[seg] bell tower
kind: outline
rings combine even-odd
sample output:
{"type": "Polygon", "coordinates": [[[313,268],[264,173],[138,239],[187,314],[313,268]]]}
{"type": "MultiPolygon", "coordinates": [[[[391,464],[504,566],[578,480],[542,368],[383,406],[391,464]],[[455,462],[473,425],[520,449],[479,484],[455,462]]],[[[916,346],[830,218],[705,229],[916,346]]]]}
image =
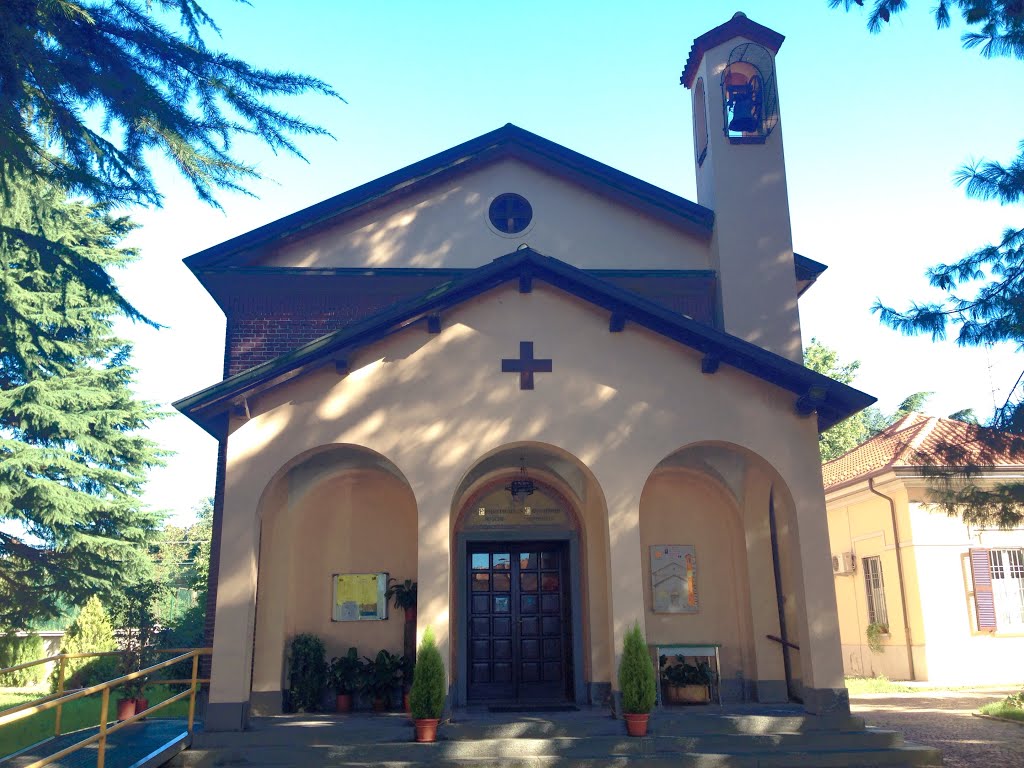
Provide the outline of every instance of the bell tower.
{"type": "Polygon", "coordinates": [[[717,272],[721,321],[725,331],[800,363],[802,354],[791,229],[775,65],[775,57],[785,37],[747,18],[743,13],[736,13],[730,20],[695,39],[680,81],[691,91],[693,106],[696,178],[699,203],[715,212],[711,265],[717,272]]]}

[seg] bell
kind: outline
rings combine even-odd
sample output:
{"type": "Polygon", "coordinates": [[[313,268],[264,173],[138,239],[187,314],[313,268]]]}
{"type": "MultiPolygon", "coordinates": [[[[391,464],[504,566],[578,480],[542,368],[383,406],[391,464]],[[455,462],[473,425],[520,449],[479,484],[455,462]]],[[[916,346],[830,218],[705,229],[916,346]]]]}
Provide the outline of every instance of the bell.
{"type": "Polygon", "coordinates": [[[760,114],[760,104],[753,99],[752,95],[746,94],[737,97],[733,103],[733,115],[728,126],[729,131],[743,133],[755,133],[759,132],[760,114]]]}

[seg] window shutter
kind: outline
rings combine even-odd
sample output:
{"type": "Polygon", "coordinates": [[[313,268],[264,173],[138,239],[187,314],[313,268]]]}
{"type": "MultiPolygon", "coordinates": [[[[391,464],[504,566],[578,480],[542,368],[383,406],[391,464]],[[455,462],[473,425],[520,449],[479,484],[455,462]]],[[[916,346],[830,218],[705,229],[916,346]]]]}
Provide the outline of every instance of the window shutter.
{"type": "Polygon", "coordinates": [[[979,631],[994,631],[996,627],[996,618],[992,586],[989,550],[985,548],[970,548],[970,554],[977,621],[979,631]]]}

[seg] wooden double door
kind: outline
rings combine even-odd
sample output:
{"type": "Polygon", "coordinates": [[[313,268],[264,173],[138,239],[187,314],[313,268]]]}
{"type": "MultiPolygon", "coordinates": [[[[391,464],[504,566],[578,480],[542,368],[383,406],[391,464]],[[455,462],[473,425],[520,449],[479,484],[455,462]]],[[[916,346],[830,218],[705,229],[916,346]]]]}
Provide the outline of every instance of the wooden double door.
{"type": "Polygon", "coordinates": [[[497,701],[523,703],[568,701],[572,677],[571,630],[568,582],[568,548],[565,542],[470,543],[467,554],[468,584],[468,644],[467,696],[470,701],[497,701]]]}

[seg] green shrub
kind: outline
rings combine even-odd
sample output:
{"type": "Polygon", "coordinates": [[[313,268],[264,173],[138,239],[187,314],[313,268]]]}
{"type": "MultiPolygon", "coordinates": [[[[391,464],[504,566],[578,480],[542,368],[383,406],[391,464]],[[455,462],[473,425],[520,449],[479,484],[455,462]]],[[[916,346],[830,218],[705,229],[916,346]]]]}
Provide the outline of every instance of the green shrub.
{"type": "Polygon", "coordinates": [[[289,708],[295,712],[303,712],[316,711],[320,707],[324,694],[327,677],[326,649],[322,640],[316,634],[304,633],[294,637],[291,643],[289,665],[289,708]]]}
{"type": "MultiPolygon", "coordinates": [[[[29,635],[21,637],[13,634],[0,637],[0,668],[10,667],[40,659],[44,657],[43,643],[42,638],[37,635],[29,635]]],[[[23,687],[35,685],[43,681],[46,666],[41,664],[36,666],[5,674],[0,676],[0,687],[23,687]]]]}
{"type": "Polygon", "coordinates": [[[628,714],[641,714],[650,712],[656,700],[656,687],[654,667],[648,652],[643,634],[637,622],[625,635],[623,652],[619,668],[619,684],[624,712],[628,714]]]}
{"type": "Polygon", "coordinates": [[[446,682],[443,661],[435,643],[432,631],[428,628],[425,633],[417,653],[410,696],[410,711],[413,719],[439,719],[443,713],[446,694],[446,682]]]}
{"type": "MultiPolygon", "coordinates": [[[[64,637],[60,649],[62,653],[79,653],[109,651],[117,650],[117,645],[109,616],[98,598],[94,595],[86,603],[64,637]]],[[[65,662],[65,690],[80,687],[86,687],[117,677],[119,659],[115,656],[69,659],[65,662]]],[[[51,690],[56,692],[57,686],[58,669],[56,665],[51,678],[51,690]]]]}

